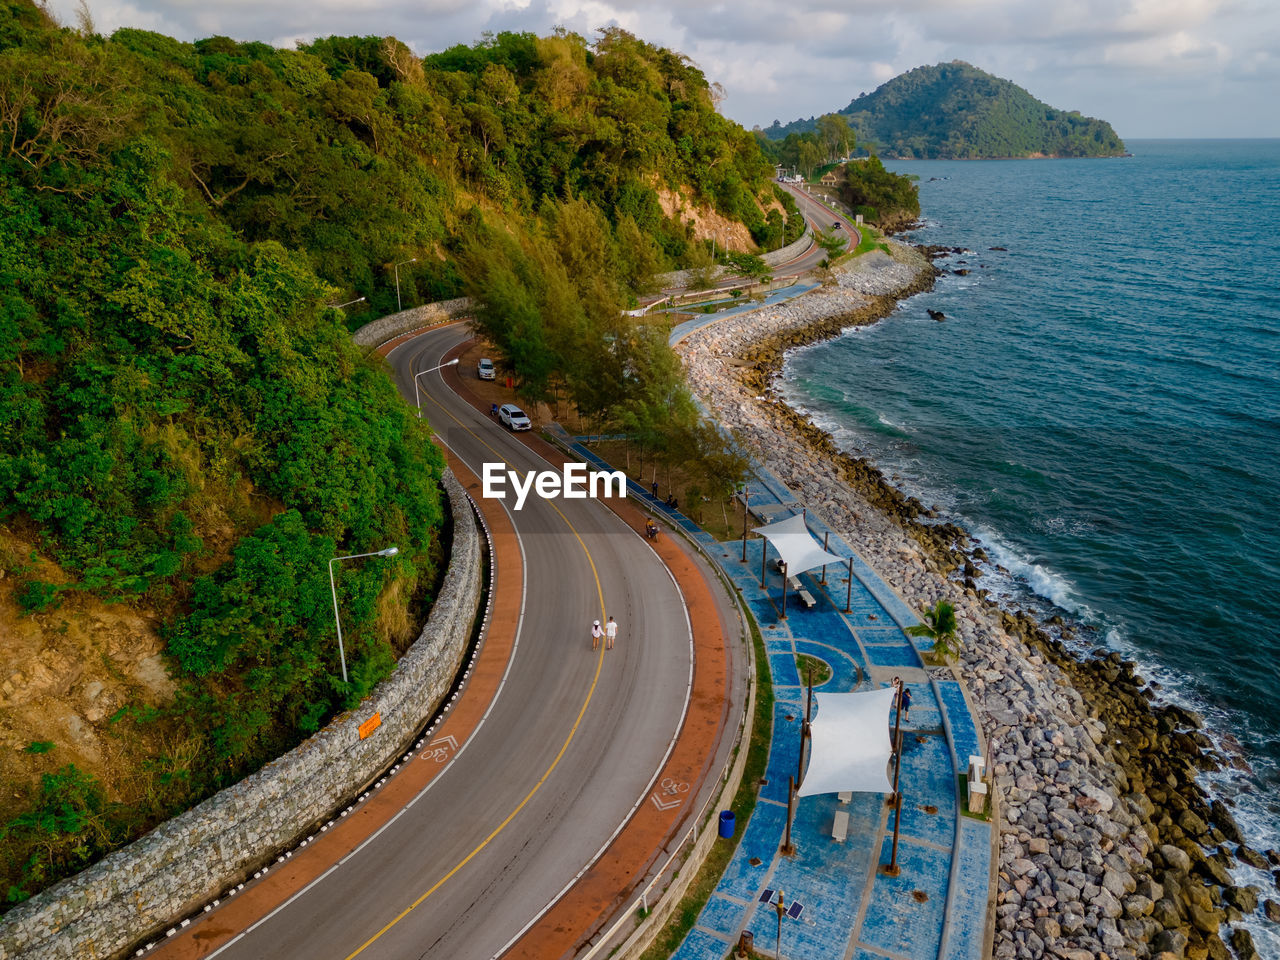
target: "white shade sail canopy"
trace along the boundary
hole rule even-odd
[[[811,725],[811,744],[808,768],[797,794],[801,797],[842,791],[891,793],[893,789],[888,770],[892,752],[889,724],[895,692],[891,687],[867,692],[847,693],[820,693],[816,695],[817,715]]]
[[[844,564],[847,558],[826,552],[809,533],[803,514],[795,514],[788,518],[762,527],[753,528],[753,532],[762,536],[772,544],[787,567],[788,575],[795,576],[825,564]]]

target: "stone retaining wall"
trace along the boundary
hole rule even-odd
[[[761,256],[765,263],[772,268],[791,259],[806,251],[811,243],[811,228],[806,220],[805,231],[799,239],[784,247]],[[682,288],[686,287],[689,281],[690,270],[680,270],[656,276],[655,281],[661,289]],[[717,281],[732,273],[731,268],[719,264],[711,272],[712,279]]]
[[[763,255],[762,259],[771,267],[787,261],[806,251],[812,242],[811,234],[812,230],[806,219],[804,232],[797,240],[782,248]]]
[[[390,675],[357,710],[344,714],[292,751],[89,868],[11,910],[0,929],[0,960],[102,960],[116,956],[150,934],[160,935],[177,918],[196,909],[271,859],[355,794],[407,746],[450,689],[467,648],[480,597],[482,562],[481,542],[468,496],[450,472],[443,478],[453,518],[453,539],[449,568],[422,633]],[[357,728],[375,713],[381,714],[381,727],[362,741]]]
[[[472,312],[473,304],[470,298],[463,297],[452,300],[433,302],[381,317],[359,328],[353,335],[353,340],[357,345],[365,347],[376,347],[399,335],[437,323],[457,319]]]

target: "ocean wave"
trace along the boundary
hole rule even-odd
[[[991,559],[992,564],[1006,569],[1013,583],[1048,601],[1057,608],[1088,621],[1094,620],[1092,610],[1081,600],[1074,584],[1065,576],[1026,556],[1005,541],[993,530],[980,526],[973,526],[973,533]],[[997,572],[993,579],[1001,579]],[[1017,593],[1015,589],[1006,593]]]

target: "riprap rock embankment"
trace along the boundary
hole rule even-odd
[[[1274,850],[1263,856],[1246,848],[1227,807],[1206,797],[1196,780],[1200,770],[1216,762],[1195,714],[1154,702],[1153,692],[1116,653],[1082,651],[1071,629],[1060,621],[1042,623],[1023,611],[1002,609],[979,587],[986,554],[960,529],[891,485],[869,461],[838,450],[831,437],[782,402],[773,386],[786,350],[885,317],[900,298],[930,287],[936,274],[923,255],[894,243],[890,255],[874,251],[816,291],[786,304],[724,319],[690,334],[679,346],[692,386],[725,426],[741,434],[755,456],[848,541],[917,610],[944,598],[955,605],[963,647],[959,664],[989,742],[999,813],[999,866],[994,953],[998,958],[1197,958],[1230,956],[1223,932],[1240,958],[1258,956],[1247,931],[1222,927],[1256,910],[1261,890],[1235,887],[1228,871],[1234,857],[1263,868],[1280,866]],[[1280,917],[1280,906],[1268,900],[1266,910]]]

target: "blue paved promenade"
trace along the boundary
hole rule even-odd
[[[919,621],[907,605],[832,531],[829,551],[854,560],[852,589],[844,565],[812,571],[799,578],[818,604],[808,611],[791,594],[785,621],[778,618],[782,587],[780,575],[768,570],[764,590],[760,585],[762,540],[749,540],[746,564],[741,562],[741,542],[718,543],[685,516],[655,501],[634,481],[628,491],[699,541],[739,590],[761,627],[775,689],[774,725],[767,770],[753,817],[738,826],[740,845],[694,928],[673,956],[677,960],[724,960],[744,929],[753,932],[756,954],[773,956],[778,935],[777,911],[761,899],[781,887],[789,904],[798,901],[804,910],[781,921],[781,957],[799,960],[978,960],[982,956],[991,854],[991,825],[962,815],[957,778],[971,754],[981,754],[981,741],[959,682],[930,679],[918,654],[929,642],[911,640],[902,629]],[[882,872],[891,855],[893,816],[882,794],[857,793],[845,804],[834,793],[800,799],[792,831],[796,853],[788,858],[778,853],[784,838],[788,777],[796,774],[805,693],[794,662],[797,652],[816,657],[831,665],[833,677],[816,690],[842,692],[888,686],[893,676],[902,676],[914,695],[903,741],[900,782],[903,798],[896,879]],[[762,472],[750,485],[751,512],[774,521],[800,511],[800,505],[776,479]],[[850,815],[846,842],[832,839],[832,821],[841,809]],[[578,456],[604,467],[591,449],[574,443]],[[809,528],[820,543],[827,529],[810,517]]]

